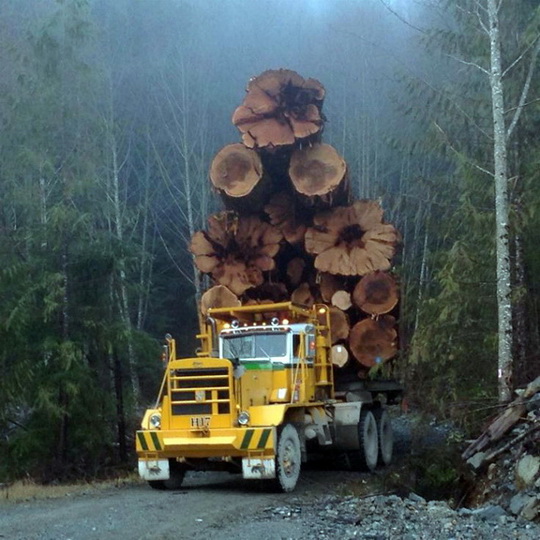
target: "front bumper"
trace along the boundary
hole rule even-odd
[[[221,457],[244,457],[252,455],[271,456],[275,455],[276,427],[271,427],[237,428],[202,430],[142,430],[136,432],[136,450],[139,458],[198,458]]]

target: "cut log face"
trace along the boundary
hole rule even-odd
[[[295,257],[288,263],[287,268],[287,276],[290,284],[294,286],[298,286],[302,280],[302,279],[306,265],[306,261],[300,257]]]
[[[393,316],[385,315],[376,320],[374,319],[366,319],[359,322],[350,330],[349,343],[352,354],[361,365],[369,368],[382,363],[391,358],[397,353],[397,333],[394,328],[395,320]]]
[[[310,308],[315,303],[315,299],[311,291],[310,287],[308,283],[301,283],[297,289],[295,289],[291,295],[291,301],[296,304]]]
[[[316,215],[314,219],[314,226],[306,230],[305,241],[306,251],[316,255],[315,266],[319,270],[333,274],[360,276],[379,270],[388,270],[391,265],[390,260],[393,256],[399,239],[398,231],[391,225],[382,223],[382,210],[376,201],[369,201],[361,200],[348,207],[338,207]]]
[[[307,220],[311,218],[310,212],[298,208],[291,194],[282,191],[273,196],[270,201],[264,208],[265,212],[269,216],[271,223],[281,231],[287,242],[293,245],[303,242],[307,226]]]
[[[399,293],[397,283],[391,274],[377,271],[377,272],[364,276],[355,287],[353,294],[354,304],[366,313],[373,315],[381,315],[389,312],[397,305],[399,298]]]
[[[230,212],[223,212],[210,217],[207,231],[198,231],[193,235],[190,250],[195,256],[195,263],[200,271],[211,274],[218,283],[227,287],[238,296],[244,293],[248,288],[260,285],[264,281],[262,272],[272,270],[275,266],[274,257],[279,250],[282,235],[276,228],[254,216],[248,216],[239,221],[235,214]]]
[[[332,305],[329,310],[330,319],[331,335],[331,341],[333,345],[339,341],[346,340],[349,336],[350,331],[350,327],[349,320],[346,314],[340,309]]]
[[[331,361],[333,365],[339,368],[344,367],[347,363],[349,359],[349,354],[345,346],[341,344],[337,344],[332,346],[330,354]]]
[[[243,103],[234,112],[232,121],[242,134],[243,143],[249,148],[257,148],[276,147],[293,144],[297,140],[305,139],[321,131],[323,124],[321,109],[325,93],[323,85],[314,79],[304,79],[297,72],[281,69],[279,70],[269,70],[250,80]]]
[[[350,293],[344,290],[340,290],[333,294],[331,301],[332,305],[346,312],[352,305],[351,297]]]
[[[210,178],[214,187],[231,197],[243,197],[249,194],[259,182],[263,176],[263,169],[260,157],[256,152],[247,148],[241,144],[232,144],[224,147],[217,153],[212,162],[210,170]]]
[[[326,303],[331,303],[333,295],[338,291],[342,289],[344,280],[341,278],[335,275],[327,273],[319,273],[318,275],[319,287],[322,300]]]
[[[208,309],[215,308],[240,306],[241,303],[237,296],[226,287],[222,285],[217,285],[207,290],[201,297],[200,308],[201,313],[206,316],[208,312]]]
[[[327,144],[314,144],[314,145],[295,150],[292,155],[290,164],[289,173],[292,182],[297,192],[311,198],[317,196],[322,197],[337,189],[344,180],[346,172],[346,164],[344,160],[333,147]]]

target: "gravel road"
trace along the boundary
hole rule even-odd
[[[373,540],[502,539],[540,539],[540,525],[512,518],[498,506],[488,506],[475,510],[451,510],[445,502],[427,501],[413,494],[403,498],[393,495],[358,495],[360,490],[370,491],[377,476],[343,471],[305,470],[296,491],[291,494],[269,493],[264,486],[224,473],[196,473],[186,478],[185,487],[178,491],[158,492],[138,483],[117,488],[98,489],[90,488],[85,492],[59,499],[0,504],[0,538],[19,540],[92,540],[123,539],[258,540],[369,539]]]
[[[116,487],[96,486],[56,499],[36,500],[14,503],[0,499],[0,539],[15,540],[104,540],[112,539],[193,540],[319,540],[329,539],[346,540],[356,538],[374,540],[539,540],[540,525],[516,518],[497,505],[489,505],[473,510],[463,508],[455,512],[443,501],[427,501],[413,493],[403,492],[401,497],[388,492],[392,475],[411,451],[411,422],[408,417],[394,422],[396,441],[397,465],[371,474],[337,470],[325,470],[330,464],[326,462],[304,470],[296,490],[290,494],[272,493],[263,482],[243,480],[240,476],[226,473],[189,473],[180,491],[156,491],[137,481]],[[447,430],[435,425],[421,442],[420,446],[436,448],[445,438]]]

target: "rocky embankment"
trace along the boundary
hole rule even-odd
[[[489,425],[479,438],[466,449],[463,455],[470,467],[476,471],[476,485],[471,502],[498,504],[513,515],[540,523],[540,376],[519,393],[517,398],[504,409]]]
[[[477,540],[487,539],[494,540],[518,539],[523,540],[540,538],[540,525],[512,516],[500,506],[488,504],[475,509],[452,510],[444,501],[427,501],[413,493],[404,498],[394,495],[381,495],[362,498],[351,496],[327,496],[308,502],[303,498],[299,498],[286,505],[266,509],[259,518],[266,532],[259,539],[282,539],[289,538],[297,540],[325,539],[408,540],[440,540],[444,539]]]

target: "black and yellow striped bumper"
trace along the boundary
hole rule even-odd
[[[269,455],[274,455],[275,436],[275,427],[255,427],[253,428],[236,428],[211,430],[207,433],[201,434],[201,432],[184,430],[180,431],[137,431],[136,436],[136,451],[141,456],[160,454],[164,457],[189,457],[238,456],[246,456],[254,452]]]

